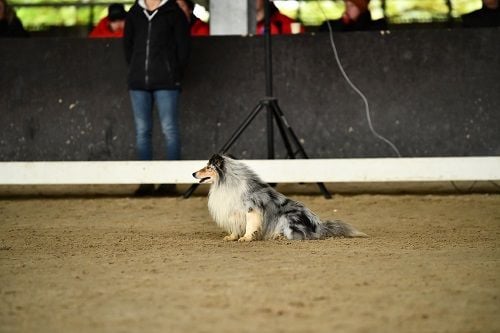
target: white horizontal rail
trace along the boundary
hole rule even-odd
[[[295,182],[386,182],[441,181],[473,181],[500,180],[500,157],[440,157],[438,158],[371,158],[349,159],[307,159],[285,160],[241,160],[250,167],[266,182],[290,183]],[[0,162],[0,184],[5,185],[48,184],[128,184],[151,183],[169,183],[188,184],[196,182],[191,174],[205,165],[207,161],[191,160],[183,161],[147,161],[67,162]]]

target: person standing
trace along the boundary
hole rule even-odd
[[[177,0],[177,3],[182,10],[185,14],[190,24],[190,28],[191,36],[209,36],[210,34],[209,24],[201,20],[194,15],[194,11],[195,5],[192,0]]]
[[[16,38],[19,37],[29,37],[29,33],[25,30],[21,20],[17,16],[15,11],[7,2],[7,0],[0,0],[0,37]]]
[[[281,34],[304,33],[305,31],[304,26],[300,22],[296,21],[281,13],[274,3],[270,1],[269,6],[270,32],[272,35]],[[256,35],[263,35],[265,28],[265,12],[266,0],[256,0]],[[295,25],[297,28],[293,29]]]
[[[481,9],[471,12],[462,16],[462,23],[463,27],[495,27],[500,26],[500,0],[483,0],[483,4]]]
[[[128,76],[128,84],[136,132],[136,144],[137,156],[139,160],[153,160],[152,136],[153,124],[153,109],[155,105],[158,110],[161,128],[165,139],[167,160],[178,160],[181,156],[181,148],[178,115],[178,104],[181,87],[181,79],[188,60],[190,45],[190,37],[189,24],[185,15],[174,0],[137,0],[127,14],[123,39],[124,43],[125,57],[129,67]],[[175,184],[162,184],[155,190],[154,184],[141,184],[134,194],[138,196],[159,195],[175,195]]]
[[[108,6],[108,15],[100,20],[94,29],[90,32],[89,37],[92,38],[119,38],[123,37],[124,26],[125,22],[125,18],[127,13],[123,4],[117,3],[113,3]]]
[[[336,20],[331,20],[327,22],[326,21],[320,26],[319,31],[328,31],[328,25],[335,31],[341,31],[348,32],[352,31],[375,30],[387,30],[387,24],[386,19],[372,20],[371,13],[369,9],[369,4],[370,0],[344,0],[345,9],[340,19]]]

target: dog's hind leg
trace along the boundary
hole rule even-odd
[[[262,213],[258,210],[252,210],[246,213],[246,226],[245,235],[237,240],[243,242],[249,242],[255,240],[257,240],[262,230]]]

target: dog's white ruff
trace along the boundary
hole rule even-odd
[[[246,190],[245,182],[241,182],[236,186],[226,185],[224,184],[211,186],[208,202],[209,211],[218,226],[232,235],[241,236],[245,234],[247,209],[244,204],[244,202],[241,198]]]

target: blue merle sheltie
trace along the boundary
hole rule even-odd
[[[223,229],[230,234],[223,239],[229,241],[247,241],[286,238],[292,240],[321,239],[328,237],[368,237],[365,233],[359,231],[349,224],[339,221],[323,221],[311,211],[301,203],[286,197],[264,182],[248,167],[243,163],[227,156],[217,154],[212,156],[205,167],[193,173],[193,177],[200,180],[199,183],[211,183],[208,202],[208,208],[215,222]]]

